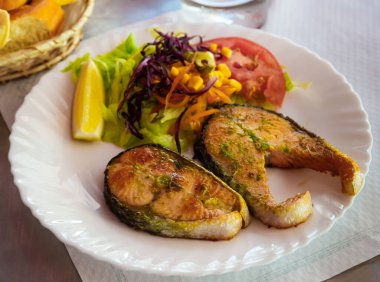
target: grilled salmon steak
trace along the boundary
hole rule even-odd
[[[155,145],[143,145],[128,150],[113,158],[107,166],[105,173],[105,185],[104,194],[107,202],[113,212],[124,222],[132,227],[158,235],[169,237],[178,237],[199,239],[220,240],[230,239],[236,235],[239,230],[249,224],[249,211],[243,198],[214,175],[191,161],[168,149]]]
[[[219,112],[210,118],[204,125],[201,138],[195,147],[196,157],[202,161],[206,168],[212,171],[219,176],[244,197],[253,215],[267,225],[279,228],[286,228],[297,225],[305,221],[312,214],[312,205],[310,193],[306,192],[298,194],[281,203],[277,203],[270,192],[267,182],[265,166],[273,166],[283,168],[308,168],[322,172],[328,172],[335,176],[340,176],[343,192],[352,195],[357,194],[361,187],[363,178],[356,163],[350,158],[329,144],[321,138],[303,128],[291,119],[274,112],[255,107],[226,105],[222,107]]]

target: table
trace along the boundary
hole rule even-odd
[[[0,87],[0,103],[10,103],[7,111],[3,111],[0,120],[0,187],[1,191],[0,208],[0,281],[82,281],[64,245],[48,230],[40,225],[37,219],[33,217],[29,209],[22,203],[17,189],[14,184],[7,155],[9,148],[8,138],[10,133],[5,121],[9,124],[13,123],[15,110],[20,106],[24,96],[44,73],[21,79]],[[180,2],[175,0],[163,1],[148,0],[144,1],[122,0],[98,0],[94,13],[85,29],[85,39],[115,27],[127,24],[135,21],[147,19],[162,13],[180,8]],[[380,255],[341,273],[328,281],[378,281],[380,277]],[[372,22],[374,14],[362,19],[357,23],[367,25],[374,24],[380,27],[379,22]],[[271,20],[263,28],[274,32],[281,29]],[[317,40],[323,38],[318,34],[326,25],[314,25],[318,28],[313,31]],[[336,15],[331,14],[339,23],[338,27],[346,22],[353,21],[338,19],[345,15],[341,13]],[[297,1],[288,0],[289,10],[296,10]],[[361,1],[361,5],[375,5],[374,1]],[[339,1],[343,11],[348,10],[347,5],[343,1]],[[378,36],[375,44],[374,48],[380,48],[380,41]],[[272,8],[278,7],[280,0],[272,2]],[[370,170],[379,170],[378,166],[372,166]],[[379,66],[380,60],[378,55],[375,59]],[[331,54],[330,61],[337,54]],[[359,10],[354,16],[361,15]],[[366,40],[365,35],[359,40]],[[373,50],[365,50],[372,54]],[[376,153],[376,139],[374,147]],[[120,10],[127,12],[121,14]],[[10,95],[16,96],[9,99]],[[315,3],[321,1],[309,1]],[[300,27],[300,32],[304,31]],[[288,35],[283,31],[283,35]],[[315,46],[320,46],[317,42]],[[380,122],[377,118],[376,123]]]

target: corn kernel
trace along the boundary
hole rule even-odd
[[[187,85],[189,88],[195,91],[196,91],[200,90],[203,86],[203,79],[199,76],[192,76],[188,82]]]
[[[230,79],[229,81],[229,85],[234,88],[235,88],[237,92],[241,91],[242,87],[241,83],[238,81],[234,79]]]
[[[179,74],[179,69],[176,67],[172,66],[170,73],[171,75],[175,77],[176,76]]]
[[[181,81],[182,84],[185,84],[190,80],[191,76],[189,74],[185,73],[182,78]]]
[[[209,47],[211,52],[216,52],[217,48],[218,47],[216,43],[211,43]]]
[[[213,87],[214,86],[217,87],[221,87],[223,85],[222,81],[218,80],[214,83]]]
[[[226,64],[223,63],[218,65],[218,70],[223,73],[223,74],[226,78],[230,78],[231,76],[231,72],[229,68]]]
[[[185,71],[186,67],[187,66],[178,66],[177,68],[180,73]]]
[[[232,54],[232,50],[229,48],[225,47],[224,46],[221,50],[222,55],[226,57],[226,58],[230,58]]]
[[[223,81],[224,77],[224,75],[221,71],[217,70],[212,72],[212,76],[216,76],[218,80]]]

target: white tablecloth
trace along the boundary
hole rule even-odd
[[[380,100],[379,96],[380,86],[380,14],[380,1],[326,0],[274,0],[271,5],[267,21],[262,29],[288,38],[307,47],[331,62],[339,72],[344,75],[360,95],[370,119],[374,141],[372,152],[373,159],[364,190],[357,196],[353,205],[328,233],[315,240],[309,245],[267,266],[251,268],[241,272],[200,278],[167,277],[122,271],[106,263],[98,261],[68,246],[68,250],[79,273],[84,281],[234,281],[318,281],[327,279],[375,256],[380,254],[380,193],[377,189],[377,180],[380,176],[379,146]],[[89,37],[122,25],[149,18],[159,13],[181,8],[178,1],[161,1],[162,6],[153,1],[132,1],[116,1],[98,0],[94,14],[86,28],[85,36]],[[0,86],[0,110],[9,127],[13,123],[15,112],[22,102],[25,95],[42,74],[27,79],[23,79]],[[149,7],[153,7],[160,9],[152,11]]]

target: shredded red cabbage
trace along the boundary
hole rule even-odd
[[[183,35],[177,36],[172,33],[165,33],[155,30],[159,36],[151,43],[146,44],[140,54],[144,57],[134,71],[124,93],[123,99],[119,105],[118,110],[121,117],[124,118],[126,126],[134,136],[143,140],[143,136],[139,131],[142,112],[142,106],[143,102],[149,100],[154,94],[165,98],[167,94],[170,90],[173,82],[169,75],[168,69],[172,64],[180,62],[184,65],[191,60],[188,57],[196,51],[203,51],[209,49],[202,46],[202,36],[188,36],[185,32]],[[177,89],[176,93],[190,96],[195,98],[207,92],[215,82],[217,78],[209,80],[205,87],[199,91],[192,92],[184,89]],[[186,108],[178,118],[175,124],[175,139],[177,148],[179,152],[181,151],[179,137],[180,123],[183,116],[186,111]],[[147,54],[149,46],[155,47],[155,51],[151,54]],[[190,43],[193,38],[198,38],[199,42],[195,45]]]

